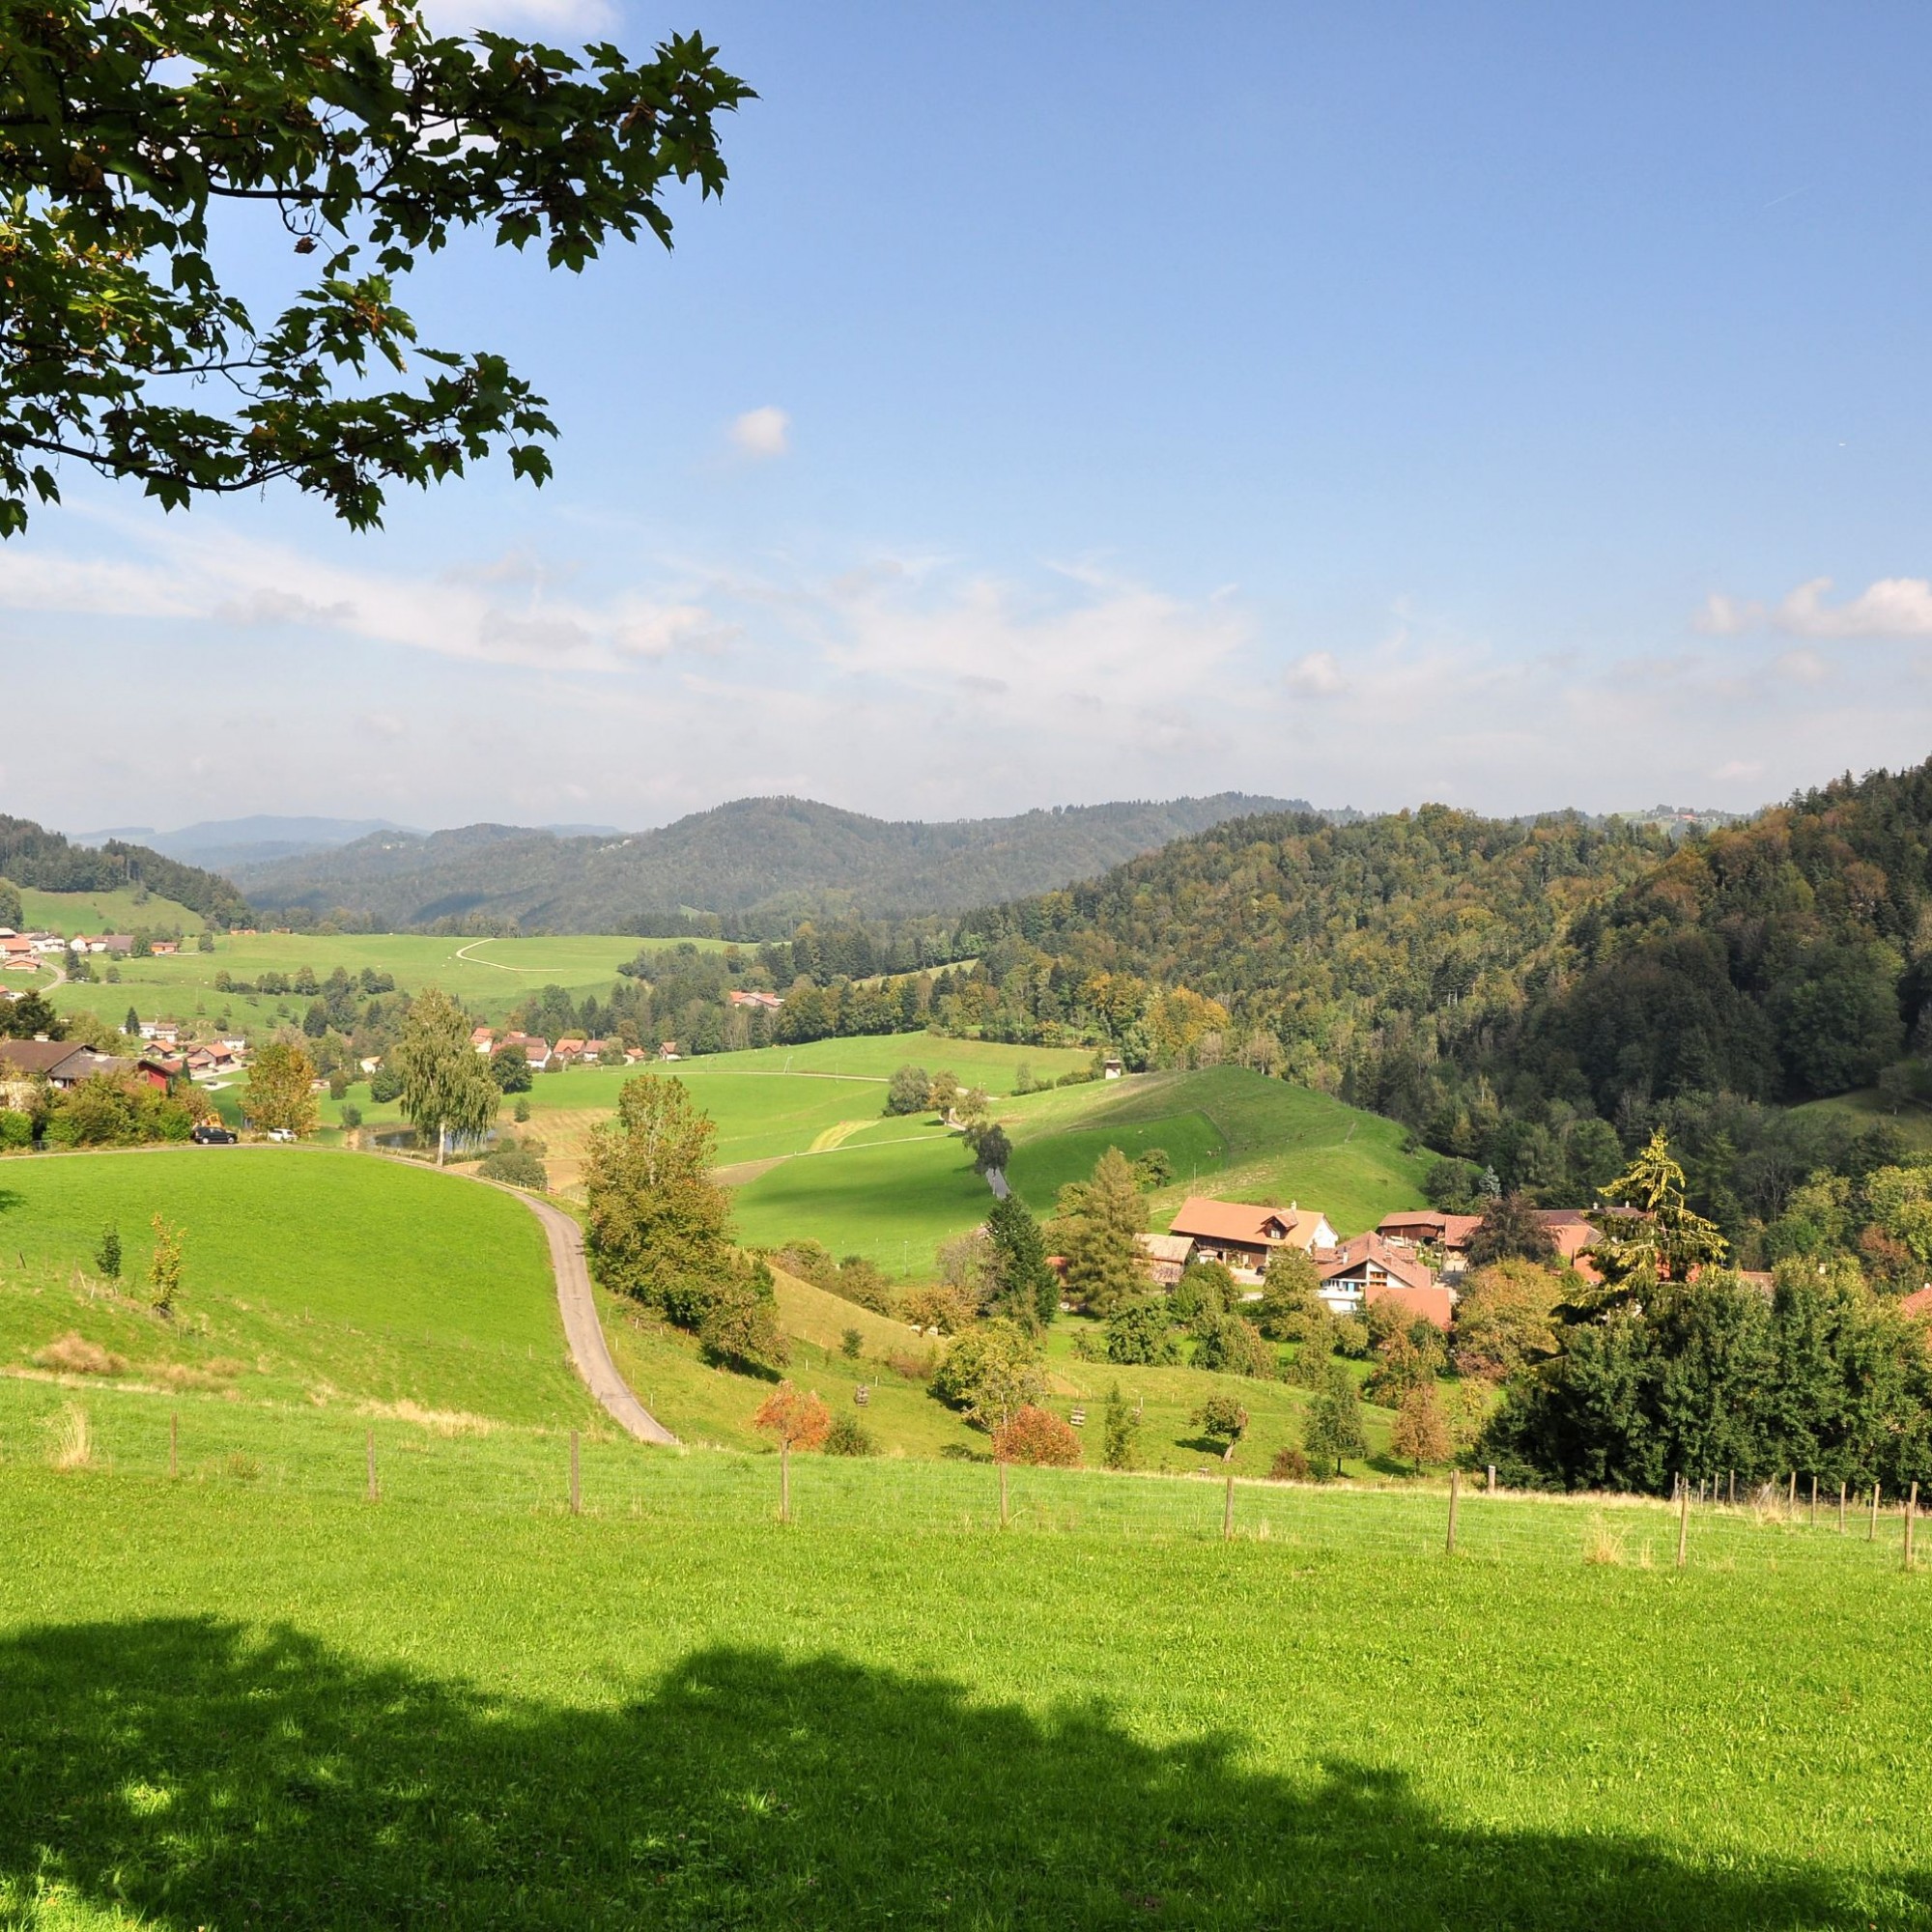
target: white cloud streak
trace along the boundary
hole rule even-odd
[[[1774,606],[1713,593],[1699,614],[1696,628],[1711,636],[1739,636],[1767,630],[1813,639],[1906,639],[1932,638],[1932,580],[1912,578],[1879,579],[1858,595],[1837,604],[1826,603],[1833,580],[1822,576],[1799,585]]]
[[[777,407],[766,406],[748,411],[736,417],[730,427],[729,438],[735,449],[742,455],[754,460],[769,460],[789,454],[791,418],[786,412]]]

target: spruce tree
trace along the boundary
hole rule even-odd
[[[1016,1193],[993,1205],[985,1222],[989,1247],[987,1273],[991,1304],[996,1310],[1032,1325],[1051,1322],[1058,1311],[1060,1282],[1048,1262],[1045,1242],[1038,1224]]]
[[[1146,1257],[1136,1238],[1146,1225],[1144,1204],[1130,1165],[1119,1149],[1109,1148],[1096,1163],[1091,1180],[1063,1188],[1060,1205],[1065,1227],[1066,1278],[1070,1298],[1085,1305],[1091,1314],[1104,1318],[1122,1301],[1143,1293],[1148,1284]]]

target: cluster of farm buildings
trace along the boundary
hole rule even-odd
[[[0,971],[37,973],[45,960],[79,955],[104,955],[121,958],[131,956],[135,943],[133,936],[122,934],[78,935],[69,938],[43,929],[22,932],[0,926]],[[158,938],[148,941],[148,952],[155,956],[172,955],[180,951],[179,941]]]
[[[1167,1234],[1141,1236],[1151,1276],[1160,1285],[1173,1286],[1191,1262],[1215,1262],[1227,1265],[1238,1286],[1259,1293],[1270,1256],[1291,1246],[1309,1255],[1321,1278],[1317,1295],[1337,1316],[1356,1315],[1388,1300],[1446,1331],[1452,1323],[1470,1240],[1482,1217],[1412,1209],[1386,1216],[1376,1230],[1343,1241],[1320,1210],[1273,1208],[1191,1196],[1177,1213]],[[1590,1265],[1580,1253],[1598,1238],[1598,1231],[1579,1209],[1547,1209],[1538,1212],[1560,1259],[1588,1275]]]
[[[640,1048],[626,1046],[621,1040],[564,1036],[554,1042],[517,1030],[500,1030],[478,1024],[471,1032],[471,1045],[477,1054],[489,1058],[513,1048],[521,1051],[531,1069],[539,1071],[555,1070],[574,1065],[629,1065],[651,1057]],[[677,1058],[674,1048],[667,1045],[657,1057]]]

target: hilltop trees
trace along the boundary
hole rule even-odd
[[[475,1140],[487,1132],[497,1115],[501,1094],[483,1058],[471,1047],[469,1021],[455,1002],[436,987],[428,987],[412,1002],[390,1058],[400,1082],[400,1108],[421,1138],[435,1138],[439,1165],[443,1164],[452,1136]]]

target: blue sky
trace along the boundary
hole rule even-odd
[[[99,754],[77,759],[71,733],[0,733],[0,807],[76,829],[273,810],[649,825],[745,792],[794,791],[891,816],[956,816],[1065,802],[1237,788],[1378,809],[1438,799],[1496,811],[1682,802],[1746,808],[1837,772],[1932,753],[1932,387],[1926,383],[1932,128],[1919,96],[1932,17],[1916,7],[979,7],[963,10],[718,3],[678,17],[611,0],[493,1],[492,23],[642,46],[668,28],[699,24],[761,94],[725,130],[733,182],[722,203],[679,205],[676,254],[638,248],[572,279],[478,244],[437,263],[412,292],[425,340],[503,350],[551,399],[563,432],[554,483],[537,494],[497,469],[394,505],[383,534],[355,538],[293,495],[167,517],[71,471],[68,504],[0,550],[0,686],[24,718],[83,703]],[[250,288],[271,291],[294,268],[264,227],[233,238]],[[486,16],[438,0],[449,25]]]

